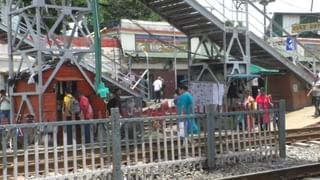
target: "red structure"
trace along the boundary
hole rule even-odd
[[[50,122],[58,120],[59,121],[64,120],[62,110],[63,99],[66,88],[72,88],[73,93],[77,91],[80,92],[89,98],[89,100],[93,108],[94,114],[94,118],[104,118],[106,115],[105,110],[106,112],[105,104],[101,98],[95,95],[95,91],[86,80],[83,76],[78,68],[74,65],[69,63],[64,63],[61,67],[56,74],[54,78],[44,92],[43,97],[43,102],[44,122]],[[18,96],[14,97],[15,108],[14,111],[15,119],[14,117],[15,122],[26,123],[26,116],[34,113],[35,118],[34,122],[38,122],[39,110],[37,109],[39,101],[37,96],[28,95],[28,100],[22,96]],[[35,84],[28,84],[28,80],[31,76],[26,75],[27,78],[23,78],[22,74],[20,79],[15,81],[15,91],[18,93],[35,92],[36,88]],[[49,68],[43,71],[43,85],[48,81],[50,76],[53,72],[54,68]],[[94,75],[92,72],[86,71],[85,72],[92,82],[94,79]],[[34,80],[38,79],[35,76]]]

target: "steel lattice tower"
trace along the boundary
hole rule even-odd
[[[76,0],[63,0],[59,1],[53,0],[34,0],[26,3],[21,0],[8,0],[5,2],[6,6],[8,33],[9,75],[9,91],[12,104],[11,118],[10,123],[15,122],[20,115],[23,106],[27,107],[29,112],[37,117],[39,122],[44,122],[43,111],[43,94],[48,87],[63,64],[68,61],[77,66],[84,77],[89,83],[93,89],[95,83],[90,80],[81,66],[82,61],[85,54],[93,52],[93,40],[88,36],[90,33],[86,24],[86,19],[91,12],[91,2],[87,1],[85,5],[81,6],[75,6]],[[34,91],[17,92],[15,89],[15,80],[22,72],[21,65],[26,65],[30,74],[29,83],[36,79]],[[89,47],[79,49],[72,46],[72,41],[75,37],[78,34],[86,39]],[[48,80],[43,81],[43,70],[48,63],[54,64],[54,69]],[[14,67],[13,57],[21,57],[20,63],[19,67]],[[36,98],[38,102],[37,109],[32,107],[31,102],[32,98]],[[71,28],[71,33],[67,36],[68,25],[71,23],[75,24]],[[12,100],[17,97],[21,100],[19,104],[15,104]],[[14,112],[15,108],[19,111]]]

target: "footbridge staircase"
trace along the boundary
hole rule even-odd
[[[11,20],[12,28],[8,28],[8,9],[6,4],[0,3],[0,29],[4,32],[8,33],[10,30],[12,36],[7,40],[12,42],[12,52],[19,52],[15,54],[17,55],[21,54],[20,62],[13,64],[13,66],[19,66],[27,64],[26,68],[32,73],[36,71],[32,66],[38,57],[36,50],[40,49],[37,43],[39,37],[39,40],[43,46],[41,51],[42,63],[44,65],[48,63],[52,64],[53,59],[56,63],[54,68],[58,70],[62,63],[69,59],[82,71],[86,69],[94,73],[96,72],[95,63],[95,59],[93,51],[94,45],[93,37],[87,35],[92,35],[89,30],[84,28],[80,33],[83,36],[87,36],[86,43],[89,47],[78,48],[71,43],[76,37],[74,31],[79,28],[77,24],[71,27],[72,34],[68,35],[55,34],[56,29],[59,25],[68,23],[62,18],[69,16],[68,12],[73,8],[57,4],[54,5],[59,13],[55,20],[54,18],[55,24],[51,27],[46,24],[42,17],[39,17],[41,21],[39,24],[41,33],[37,32],[37,15],[30,16],[24,11],[19,11],[19,9],[23,9],[23,4],[14,1],[13,4],[15,4],[11,10]],[[114,56],[110,57],[106,54],[102,54],[102,58],[101,73],[102,79],[106,82],[106,86],[114,88],[117,87],[121,89],[128,94],[136,97],[149,98],[149,87],[146,76],[147,74],[147,70],[141,74],[136,74],[128,69],[125,63],[121,63],[123,56],[121,52],[121,48],[116,48]],[[86,13],[90,13],[90,5],[88,8],[84,7],[78,8]],[[77,23],[79,17],[71,15],[75,24]],[[49,4],[39,5],[44,9],[48,7],[52,8]],[[14,68],[22,71],[24,69],[15,67]],[[45,84],[43,90],[48,86]],[[27,5],[29,9],[32,5]],[[21,72],[15,72],[15,74],[19,74]],[[64,39],[60,37],[64,35]]]
[[[210,49],[208,47],[208,59],[213,61],[219,59],[218,56],[220,56],[220,62],[224,64],[224,77],[239,73],[239,66],[243,65],[248,68],[248,64],[252,63],[266,68],[277,69],[281,71],[290,71],[303,80],[308,84],[312,84],[314,78],[314,74],[309,65],[313,65],[318,61],[318,57],[314,56],[308,59],[295,52],[286,52],[285,48],[275,45],[272,40],[277,35],[270,33],[263,32],[263,20],[258,20],[264,17],[268,24],[276,27],[282,30],[283,36],[289,36],[289,33],[284,30],[270,18],[268,16],[264,16],[262,11],[258,8],[256,4],[250,1],[232,1],[239,9],[232,9],[227,7],[223,0],[214,0],[210,1],[206,0],[199,1],[193,0],[139,0],[144,4],[158,14],[172,25],[184,33],[190,38],[199,38],[200,42],[212,42],[215,46],[215,56],[209,53]],[[297,41],[297,46],[305,51],[307,51],[299,41]],[[190,65],[196,64],[192,60],[192,52],[189,56],[191,61]],[[229,65],[233,67],[228,71]],[[202,44],[206,47],[206,43]]]

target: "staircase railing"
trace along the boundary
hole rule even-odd
[[[118,85],[129,90],[129,89],[136,92],[142,96],[140,97],[147,98],[148,98],[149,90],[149,84],[145,78],[146,75],[146,71],[140,75],[133,72],[129,72],[127,67],[123,66],[120,62],[120,58],[118,57],[114,57],[113,59],[103,54],[102,57],[102,75],[106,75],[118,83]],[[93,60],[94,54],[87,54],[82,60],[82,65],[87,66],[90,68],[95,68],[95,65]]]
[[[34,44],[32,40],[30,40],[29,31],[27,28],[27,25],[21,22],[21,17],[15,16],[14,18],[15,20],[13,21],[12,28],[14,36],[15,37],[19,38],[20,40],[28,44],[33,47],[34,47]],[[2,3],[0,3],[0,29],[7,32],[8,31],[7,22],[7,11],[5,5]]]
[[[296,46],[296,50],[289,52],[285,50],[285,36],[291,36],[290,33],[283,29],[279,24],[272,20],[268,15],[264,15],[263,11],[258,8],[253,2],[249,2],[248,23],[249,25],[248,29],[266,42],[274,48],[281,54],[285,57],[292,57],[295,64],[300,66],[304,69],[310,73],[315,73],[307,66],[313,66],[315,71],[315,63],[320,62],[320,58],[303,45],[299,40],[300,39],[295,39]],[[235,9],[233,5],[225,3],[220,0],[203,0],[202,4],[214,15],[218,18],[223,22],[225,22],[225,28],[228,29],[228,24],[231,26],[238,26],[239,29],[244,28],[246,24],[246,12],[244,8]],[[275,27],[284,35],[280,36],[272,31],[271,27]],[[306,57],[299,52],[307,52],[312,56]],[[280,44],[274,41],[282,40]],[[265,29],[265,24],[269,26],[268,29]],[[266,22],[264,25],[264,19],[265,18]],[[267,32],[263,31],[267,30]]]
[[[264,38],[267,39],[269,44],[276,49],[278,49],[278,53],[279,52],[286,57],[292,57],[294,62],[295,63],[300,65],[307,71],[311,73],[315,73],[315,65],[320,62],[320,57],[312,52],[311,50],[305,47],[301,41],[297,38],[294,39],[296,45],[294,50],[293,50],[289,52],[285,50],[285,46],[286,38],[292,35],[288,32],[280,25],[269,17],[263,14],[263,13],[257,6],[252,3],[250,3],[251,7],[253,7],[258,13],[262,14],[269,24],[269,34],[264,33]],[[273,32],[272,27],[275,27],[284,35],[280,36],[277,33]],[[305,55],[300,53],[301,52],[307,52],[311,55],[310,57],[306,57]],[[279,42],[279,39],[282,39],[282,43],[273,43],[271,43],[277,41]],[[310,66],[314,67],[311,71],[309,67],[306,67],[310,65]],[[305,63],[307,64],[302,64]]]

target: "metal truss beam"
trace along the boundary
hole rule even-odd
[[[63,64],[67,59],[77,66],[81,73],[93,89],[93,83],[79,64],[81,60],[82,54],[93,53],[93,42],[91,38],[85,38],[90,47],[81,49],[73,46],[72,42],[75,37],[77,29],[82,37],[86,37],[89,33],[88,28],[83,19],[90,11],[91,6],[89,0],[84,7],[77,7],[71,6],[71,1],[59,3],[55,1],[49,1],[41,0],[28,2],[23,4],[21,0],[11,0],[6,3],[8,24],[7,23],[9,47],[9,59],[10,63],[9,68],[9,77],[13,82],[16,76],[22,72],[22,65],[25,64],[31,76],[38,75],[38,82],[36,82],[34,91],[30,92],[16,92],[14,83],[10,87],[11,102],[13,102],[12,97],[20,97],[21,101],[17,108],[14,103],[11,103],[13,109],[19,112],[12,112],[11,119],[11,123],[16,121],[20,114],[23,106],[26,104],[30,113],[39,118],[39,122],[45,121],[43,114],[43,94],[46,90]],[[53,72],[47,81],[43,83],[42,74],[43,68],[48,62],[52,63],[53,59],[56,64],[53,68]],[[21,61],[19,65],[18,72],[14,72],[13,55],[21,55]],[[74,26],[71,29],[71,33],[68,38],[66,33],[67,25],[74,22]],[[30,98],[38,98],[38,106],[33,109]],[[58,39],[57,28],[62,27],[62,34],[59,34],[62,38]],[[58,16],[52,15],[50,18],[50,12]],[[48,22],[48,16],[50,20],[53,24]],[[13,114],[18,113],[17,117]],[[19,19],[15,22],[13,19]]]

